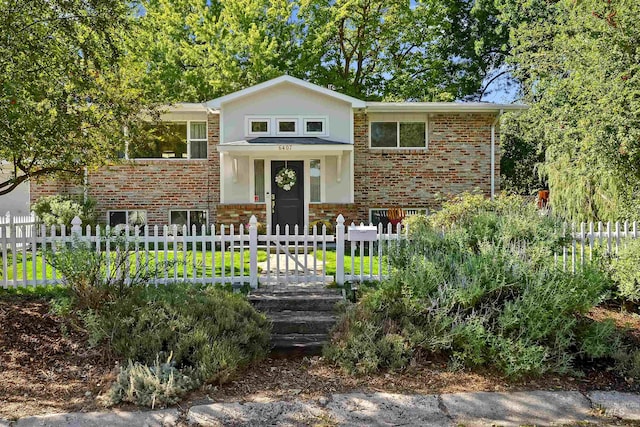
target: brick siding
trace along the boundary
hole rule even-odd
[[[88,174],[88,195],[96,201],[96,210],[99,221],[106,221],[106,215],[108,210],[128,210],[139,209],[146,210],[148,224],[167,224],[169,220],[169,210],[186,209],[208,210],[210,222],[216,222],[216,206],[219,202],[220,185],[219,162],[219,154],[216,149],[219,142],[219,114],[208,114],[208,159],[179,160],[175,159],[134,160],[114,165],[103,167]],[[58,181],[49,180],[32,185],[31,202],[44,195],[59,193],[68,194],[73,191],[78,194],[82,194],[82,189],[70,190],[68,184]]]
[[[322,203],[309,205],[309,223],[321,219],[334,223],[338,214],[343,213],[347,223],[369,221],[369,208],[410,207],[438,208],[441,198],[479,188],[485,195],[490,195],[490,149],[491,127],[496,115],[485,113],[443,113],[430,115],[428,130],[429,149],[369,149],[369,125],[366,113],[356,111],[354,119],[355,204]],[[254,213],[260,222],[266,222],[265,204],[219,204],[220,182],[219,154],[216,149],[219,142],[219,114],[208,114],[208,159],[178,160],[162,159],[129,161],[89,172],[88,195],[96,200],[99,221],[105,221],[107,210],[145,209],[150,224],[165,224],[169,221],[169,209],[189,209],[208,210],[210,223],[245,224]],[[73,182],[40,180],[31,183],[31,203],[43,195],[54,194],[82,194],[82,187]],[[499,139],[496,131],[496,192],[499,188]]]
[[[361,112],[354,114],[355,203],[358,210],[357,221],[368,221],[368,208],[409,207],[419,207],[438,208],[440,198],[478,189],[490,196],[490,155],[491,125],[495,118],[494,114],[456,114],[450,113],[432,114],[429,121],[427,149],[369,149],[369,125],[367,115]],[[496,136],[496,192],[499,187],[499,144]]]
[[[266,224],[266,205],[263,203],[248,203],[246,204],[219,204],[217,207],[217,218],[216,220],[218,224],[233,225],[237,227],[241,224],[248,225],[252,215],[256,216],[259,223]]]

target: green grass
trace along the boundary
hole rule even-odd
[[[204,270],[206,277],[212,277],[212,252],[205,252],[204,263],[201,251],[177,251],[169,250],[165,259],[165,254],[162,250],[158,254],[158,265],[166,265],[167,279],[175,278],[180,279],[185,278],[185,266],[186,268],[186,278],[191,279],[201,278]],[[32,253],[28,252],[24,258],[22,253],[16,253],[16,268],[14,274],[12,253],[8,255],[7,266],[7,279],[20,281],[25,279],[24,270],[26,266],[26,280],[34,280],[34,265]],[[242,265],[240,251],[235,251],[233,255],[233,265],[231,260],[232,255],[229,251],[225,252],[224,265],[225,276],[231,276],[232,264],[235,276],[240,276],[242,271],[248,277],[250,266],[250,258],[249,251],[245,250]],[[39,280],[45,277],[48,281],[53,279],[53,267],[47,262],[45,271],[43,268],[43,253],[37,252],[35,263],[35,275]],[[222,277],[222,256],[221,252],[215,252],[215,277]],[[129,258],[131,272],[136,269],[136,256],[132,253]],[[145,268],[145,257],[143,252],[138,255],[138,264],[141,268]],[[149,260],[149,269],[153,271],[155,263],[155,255],[150,253]],[[258,262],[266,261],[266,251],[258,251]],[[158,278],[165,278],[164,272],[158,272]],[[4,279],[3,272],[0,268],[0,281]],[[111,258],[113,259],[115,255],[112,251]],[[192,268],[195,257],[195,268]],[[57,278],[61,278],[58,272]]]
[[[326,275],[335,275],[336,271],[336,251],[326,251]],[[349,252],[347,251],[344,261],[344,271],[345,275],[351,274],[352,260]],[[366,255],[363,258],[363,275],[368,276],[371,272],[370,263],[371,257]],[[354,275],[360,275],[361,270],[360,267],[360,258],[357,253],[353,260]],[[379,257],[376,255],[373,256],[373,270],[372,274],[376,277],[379,273]],[[382,272],[384,275],[388,274],[387,258],[383,256],[382,265]],[[320,260],[322,260],[323,254],[320,252],[315,255]]]
[[[204,269],[205,277],[212,277],[212,255],[210,251],[205,252],[204,263],[201,251],[195,251],[167,250],[166,261],[164,251],[158,251],[158,265],[166,265],[167,279],[197,279],[202,278]],[[8,253],[7,266],[7,272],[0,268],[0,283],[4,278],[5,273],[8,280],[27,281],[34,281],[34,267],[37,280],[47,279],[52,281],[54,277],[52,265],[48,261],[43,271],[43,256],[40,251],[36,254],[35,267],[31,251],[24,254],[20,252],[16,253],[16,268],[14,274],[13,263],[13,255]],[[245,249],[243,263],[241,263],[240,251],[235,251],[233,255],[233,264],[234,276],[249,275],[250,265],[250,251]],[[326,275],[335,276],[336,272],[336,250],[326,250]],[[218,250],[215,254],[215,277],[222,277],[222,254]],[[225,277],[231,277],[231,252],[225,251],[224,264]],[[365,277],[371,273],[370,264],[370,256],[363,256],[363,270]],[[345,259],[345,275],[351,274],[352,259],[348,250]],[[354,275],[360,275],[360,258],[356,255],[353,260]],[[378,256],[374,254],[372,275],[377,276],[379,272]],[[136,258],[133,252],[129,258],[131,272],[135,272],[136,264]],[[264,262],[268,258],[265,250],[258,250],[258,262]],[[150,252],[149,267],[152,272],[155,264],[155,254]],[[138,263],[143,269],[145,265],[144,252],[140,252],[138,258]],[[388,274],[387,258],[383,256],[383,274]],[[323,252],[319,251],[315,253],[320,265],[323,258]],[[158,273],[159,279],[164,279],[165,275],[163,271]],[[3,261],[0,253],[0,267]],[[115,255],[112,250],[111,256],[112,260]],[[60,272],[55,278],[60,279]],[[192,269],[195,257],[195,268]]]

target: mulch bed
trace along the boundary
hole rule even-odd
[[[86,334],[63,319],[50,313],[49,303],[42,300],[2,296],[0,301],[0,418],[10,419],[53,412],[104,410],[97,398],[108,390],[115,376],[115,363],[103,348],[89,349]],[[381,391],[395,393],[444,393],[468,391],[510,391],[540,389],[549,390],[599,390],[640,391],[639,385],[626,380],[604,366],[586,366],[584,378],[550,375],[530,380],[510,381],[490,372],[449,372],[444,361],[426,361],[401,373],[382,373],[371,376],[352,377],[327,364],[319,357],[298,357],[293,359],[271,358],[260,362],[238,373],[232,381],[220,386],[210,385],[192,393],[187,400],[178,406],[184,408],[196,403],[211,401],[254,401],[278,399],[311,399],[334,393],[358,391]],[[590,316],[597,320],[612,318],[620,326],[628,326],[630,336],[640,341],[640,316],[621,312],[613,306],[594,309]]]
[[[88,349],[86,335],[61,318],[50,313],[50,307],[46,301],[25,299],[16,297],[1,297],[0,306],[0,417],[13,419],[25,416],[53,412],[82,411],[97,409],[95,396],[109,386],[113,376],[113,365],[102,349]]]

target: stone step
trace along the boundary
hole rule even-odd
[[[342,295],[342,289],[332,288],[328,288],[320,286],[307,286],[301,285],[289,286],[282,284],[283,285],[265,286],[251,291],[250,295],[287,295],[292,294],[292,295],[315,294],[338,295]]]
[[[268,313],[268,317],[273,323],[272,333],[276,335],[281,334],[328,334],[331,328],[336,324],[337,316],[325,312],[305,311],[283,311],[279,312]]]
[[[250,295],[249,300],[256,309],[264,312],[299,311],[334,312],[336,304],[343,300],[342,295],[331,294],[305,293],[303,294],[266,294]]]
[[[328,340],[328,334],[294,334],[274,334],[271,339],[272,347],[272,353],[286,353],[287,355],[294,354],[315,355],[321,353],[324,345]]]

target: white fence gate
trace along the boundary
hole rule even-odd
[[[58,253],[63,246],[78,243],[87,245],[90,250],[102,255],[107,266],[104,272],[105,276],[121,275],[124,280],[134,280],[137,275],[143,274],[156,284],[184,281],[203,283],[228,283],[236,285],[246,284],[254,288],[260,283],[269,286],[286,286],[290,284],[343,284],[350,281],[382,280],[391,269],[386,253],[394,242],[407,237],[406,228],[401,225],[346,227],[342,215],[337,218],[335,234],[327,232],[326,225],[321,229],[277,228],[274,234],[258,235],[257,219],[252,216],[249,227],[219,226],[186,227],[168,226],[109,228],[83,227],[79,218],[75,218],[69,234],[66,227],[36,225],[35,217],[0,219],[0,287],[53,285],[63,282],[60,272],[50,263],[52,254]],[[625,244],[626,239],[640,237],[637,223],[584,223],[571,229],[572,242],[556,255],[556,262],[573,271],[592,257],[597,247],[604,252],[614,253]]]

